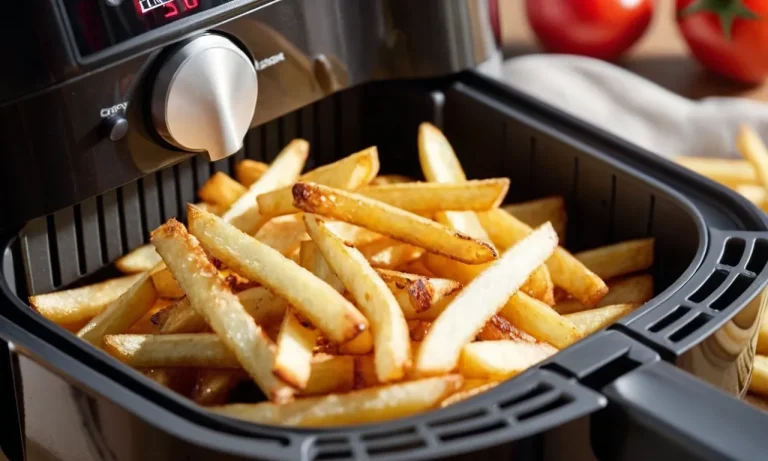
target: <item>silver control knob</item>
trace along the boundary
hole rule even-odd
[[[157,132],[168,142],[182,149],[195,152],[207,152],[211,161],[219,160],[235,153],[243,146],[243,140],[252,122],[258,95],[258,85],[256,71],[252,60],[227,38],[216,35],[203,35],[190,41],[173,52],[162,65],[154,83],[151,99],[152,119]]]

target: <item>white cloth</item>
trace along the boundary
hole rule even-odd
[[[747,123],[768,139],[768,105],[740,98],[711,98],[695,101],[682,97],[624,69],[603,61],[579,56],[542,54],[525,56],[507,60],[500,66],[486,72],[512,86],[641,147],[669,158],[681,155],[724,157],[736,157],[735,138],[740,124]]]

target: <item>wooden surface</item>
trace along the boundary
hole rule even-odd
[[[710,96],[741,96],[757,100],[768,101],[768,83],[755,87],[748,87],[725,80],[702,69],[696,61],[688,55],[687,47],[677,28],[674,18],[674,0],[656,0],[657,5],[654,19],[647,32],[619,63],[625,67],[671,90],[692,98],[700,98]],[[524,8],[524,0],[499,0],[505,54],[511,56],[539,52],[534,36],[527,24]]]

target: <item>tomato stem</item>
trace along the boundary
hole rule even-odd
[[[697,13],[708,12],[714,13],[718,16],[723,33],[727,40],[731,39],[733,22],[737,19],[754,20],[760,19],[760,16],[752,11],[743,4],[742,0],[697,0],[679,12],[681,17],[692,15]]]

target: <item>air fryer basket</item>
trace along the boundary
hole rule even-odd
[[[22,434],[6,433],[0,441],[6,453],[21,439],[39,436],[24,419],[37,409],[51,405],[46,389],[64,388],[61,398],[73,401],[65,421],[81,421],[85,429],[76,432],[95,453],[110,453],[114,459],[144,459],[143,448],[151,447],[156,458],[184,459],[228,456],[265,459],[444,459],[469,453],[523,457],[539,450],[531,437],[589,414],[611,412],[607,399],[597,392],[621,377],[660,363],[656,350],[667,356],[693,351],[708,334],[728,328],[739,329],[717,367],[730,370],[738,358],[753,352],[760,305],[753,300],[766,284],[766,222],[759,212],[738,196],[701,179],[687,177],[679,168],[601,134],[528,98],[469,72],[447,81],[373,84],[339,94],[251,131],[242,153],[212,165],[193,159],[30,223],[6,238],[1,287],[4,295],[0,333],[11,351],[0,376],[13,376],[10,407],[16,406]],[[30,310],[24,301],[26,295],[86,282],[125,252],[147,241],[149,231],[171,216],[183,217],[185,203],[195,199],[195,190],[215,171],[231,172],[236,162],[245,157],[268,161],[295,135],[311,141],[310,168],[371,145],[379,146],[383,172],[420,176],[416,147],[416,125],[427,120],[444,127],[470,177],[510,176],[510,202],[557,194],[565,196],[569,210],[567,247],[578,250],[649,235],[656,237],[655,299],[610,330],[589,337],[542,364],[484,394],[451,407],[387,423],[314,431],[260,426],[214,416],[82,342]],[[36,369],[36,380],[50,381],[50,387],[29,387],[26,370]],[[712,276],[724,279],[701,300],[700,287],[713,287]],[[658,321],[683,307],[688,309],[658,328]],[[719,298],[718,310],[707,306]]]

